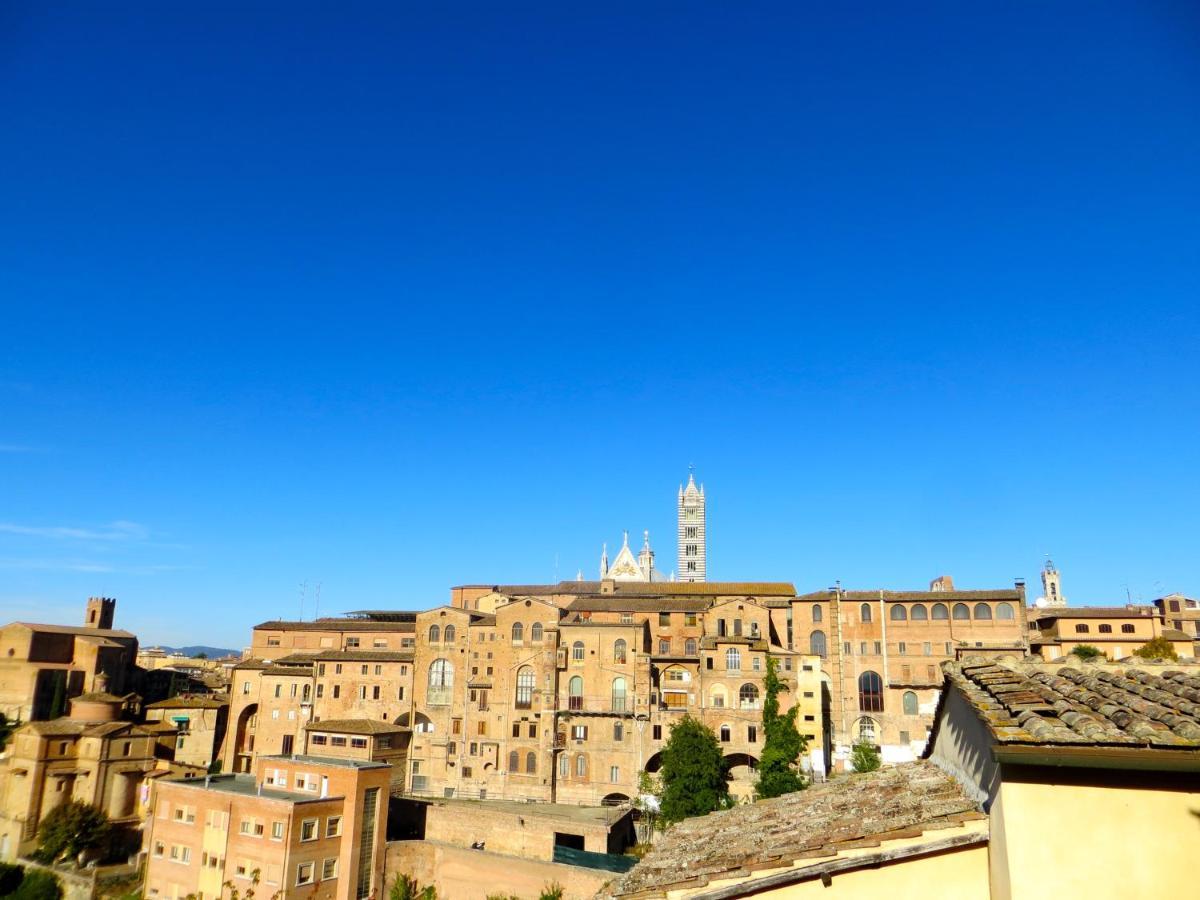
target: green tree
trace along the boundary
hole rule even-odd
[[[24,868],[20,865],[2,862],[0,862],[0,897],[4,897],[14,893],[24,877]]]
[[[431,885],[422,888],[415,878],[402,873],[397,875],[389,891],[389,900],[437,900],[437,893],[435,887]]]
[[[712,730],[689,714],[671,727],[670,736],[662,752],[661,782],[662,786],[661,817],[664,824],[671,824],[693,816],[706,814],[729,805],[728,781],[729,776],[717,739]]]
[[[13,731],[17,727],[15,723],[9,721],[3,713],[0,713],[0,751],[3,751]]]
[[[66,682],[65,673],[58,672],[55,678],[55,687],[51,702],[48,719],[52,720],[60,717],[64,715],[66,711]]]
[[[633,802],[634,807],[640,811],[641,819],[650,830],[654,829],[658,817],[661,804],[661,787],[660,780],[650,773],[643,770],[639,775],[638,793]]]
[[[1083,644],[1079,645],[1072,649],[1071,653],[1083,661],[1091,661],[1104,656],[1103,652],[1095,646]]]
[[[46,863],[76,857],[85,850],[106,849],[112,830],[110,821],[104,811],[94,806],[75,800],[71,800],[53,809],[42,822],[38,831],[38,854]]]
[[[61,883],[57,877],[50,872],[35,869],[26,872],[20,884],[11,896],[13,900],[61,900],[63,893]]]
[[[208,654],[202,651],[197,654],[192,658],[202,660],[208,660]]]
[[[1167,660],[1178,661],[1178,655],[1174,647],[1165,637],[1160,636],[1152,639],[1141,647],[1134,651],[1134,655],[1149,660]]]
[[[803,776],[794,768],[806,745],[795,724],[800,707],[794,705],[784,716],[779,714],[778,695],[783,686],[778,676],[778,661],[774,658],[768,658],[766,675],[764,679],[765,696],[762,719],[764,734],[764,744],[758,768],[759,776],[756,787],[757,797],[770,798],[801,790],[806,786]]]
[[[853,745],[851,755],[851,762],[856,772],[869,772],[879,769],[881,765],[881,760],[879,752],[874,745],[866,741],[859,741]]]

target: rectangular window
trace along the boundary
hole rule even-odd
[[[847,641],[844,644],[844,655],[852,655],[852,646],[851,642]]]
[[[659,724],[655,724],[652,729],[653,739],[656,740],[662,740],[662,726]]]
[[[575,740],[587,740],[588,729],[586,725],[572,725],[572,738]]]
[[[898,647],[898,653],[901,655],[906,655],[907,653],[906,642],[899,642]]]
[[[316,840],[318,836],[318,819],[309,819],[301,821],[300,840],[303,842]]]
[[[343,736],[332,736],[330,739],[330,745],[338,747],[345,747],[347,743],[347,739]]]
[[[364,676],[368,675],[369,667],[367,664],[361,664],[361,674]]]
[[[314,872],[315,864],[312,862],[298,864],[297,871],[297,877],[296,884],[299,886],[313,883],[314,879]]]
[[[155,841],[154,846],[153,855],[156,857],[163,857],[165,853],[165,845],[160,841]]]
[[[530,722],[528,728],[528,737],[532,739],[537,737],[537,723]]]
[[[381,686],[373,686],[373,692],[372,699],[377,700],[381,699]]]
[[[340,696],[340,685],[335,684],[332,688],[332,697],[337,700]]]
[[[325,837],[330,838],[340,836],[342,831],[342,816],[332,816],[327,819]]]
[[[634,619],[632,613],[628,612],[622,612],[620,618],[620,623],[623,624],[629,625],[633,624]]]
[[[693,612],[684,614],[684,624],[688,627],[695,627],[697,624],[697,614]]]
[[[487,724],[485,720],[480,720],[477,724],[477,734],[482,736],[486,736],[487,732]]]
[[[520,736],[521,723],[518,721],[514,721],[512,727],[512,738],[519,738]]]
[[[620,782],[620,773],[619,766],[610,766],[610,782],[616,784]]]
[[[945,642],[945,656],[952,656],[954,655],[952,642]]]
[[[330,880],[337,877],[338,867],[338,859],[334,857],[332,858],[327,858],[323,860],[321,877],[323,881]]]
[[[244,681],[242,687],[242,693],[247,696],[250,692],[251,684],[249,681]]]
[[[351,738],[351,747],[357,749],[365,749],[368,743],[366,738]]]
[[[867,655],[867,648],[868,646],[866,641],[861,641],[859,648],[859,655]]]
[[[660,612],[658,616],[659,625],[662,627],[669,627],[671,623],[671,616],[670,612]]]
[[[399,686],[398,691],[398,700],[405,700],[405,686]]]
[[[660,640],[658,646],[659,655],[669,655],[671,650],[670,640]]]
[[[281,821],[274,821],[272,824],[271,839],[278,841],[284,839],[284,831],[285,823]]]
[[[900,744],[908,744],[910,741],[910,735],[908,731],[900,731]]]
[[[316,696],[319,700],[324,697],[324,684],[317,684],[316,689]]]
[[[757,726],[749,724],[747,732],[747,739],[749,743],[757,743]]]
[[[927,656],[932,656],[932,642],[923,642],[923,654]]]
[[[281,698],[282,686],[283,685],[277,684],[274,687],[274,698]]]
[[[367,689],[365,685],[360,686],[359,693],[359,700],[366,700],[366,693]]]
[[[335,674],[339,674],[339,675],[343,673],[343,667],[341,663],[335,663]]]
[[[354,648],[359,648],[360,644],[360,639],[356,637],[350,637],[346,639],[345,647],[349,649]]]

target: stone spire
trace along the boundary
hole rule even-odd
[[[687,486],[680,485],[678,496],[678,568],[680,581],[702,582],[706,580],[706,501],[703,484],[697,487],[694,478],[694,472],[690,470]]]
[[[1061,591],[1060,574],[1049,557],[1048,557],[1041,573],[1041,578],[1043,585],[1043,596],[1035,600],[1035,606],[1042,608],[1066,607],[1067,601]]]
[[[644,576],[644,580],[649,581],[653,581],[654,557],[654,553],[650,545],[648,530],[644,530],[644,542],[643,547],[638,556],[638,564]]]
[[[600,565],[600,577],[602,581],[604,579],[608,576],[609,566],[606,541],[602,546],[602,553]]]

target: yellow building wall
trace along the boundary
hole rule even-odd
[[[1200,785],[1193,774],[1179,774],[1180,789],[1103,787],[1004,781],[992,813],[992,900],[1080,897],[1137,898],[1194,897],[1200,894],[1193,866],[1200,851]]]
[[[926,857],[911,858],[876,868],[867,868],[833,875],[831,885],[826,887],[816,879],[752,895],[763,900],[800,900],[804,898],[820,898],[824,900],[845,900],[849,898],[886,898],[892,900],[928,900],[937,896],[957,900],[989,900],[987,845],[978,845]],[[714,884],[682,891],[673,891],[666,896],[673,900],[713,890]]]

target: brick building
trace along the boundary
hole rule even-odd
[[[0,710],[9,720],[24,721],[49,719],[66,712],[66,701],[86,692],[107,691],[121,696],[137,689],[139,671],[136,666],[138,640],[132,633],[114,628],[116,599],[93,597],[88,599],[82,627],[22,622],[12,622],[0,628]],[[98,687],[97,679],[103,680],[105,687]]]
[[[309,900],[353,900],[381,895],[390,766],[374,761],[303,756],[261,756],[253,774],[233,774],[183,780],[162,779],[156,784],[153,815],[148,824],[145,897],[218,899],[228,881],[244,895],[258,880],[257,894]]]

